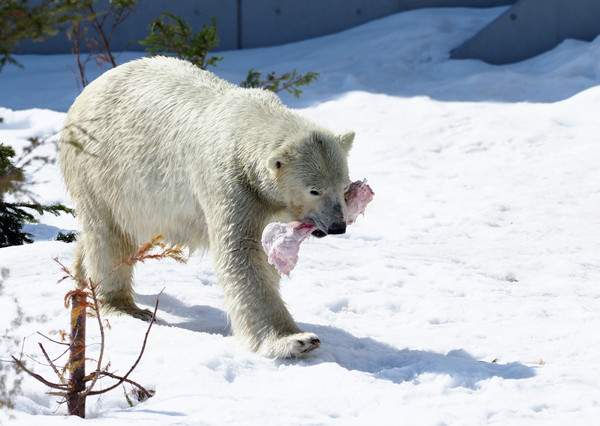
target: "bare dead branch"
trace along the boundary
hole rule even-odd
[[[13,356],[11,356],[14,362],[24,371],[31,376],[45,385],[53,389],[62,389],[67,390],[69,385],[63,384],[58,384],[47,381],[46,379],[28,369],[20,360]]]
[[[118,382],[112,386],[111,386],[100,391],[91,391],[91,388],[88,388],[89,392],[86,395],[95,395],[104,393],[109,391],[117,387],[124,382],[137,366],[144,352],[147,342],[148,336],[150,332],[152,326],[155,321],[157,311],[159,302],[159,298],[164,289],[158,294],[153,315],[145,335],[141,349],[137,359],[129,370],[124,376],[120,378]]]
[[[41,350],[49,364],[54,371],[58,377],[61,383],[64,384],[65,380],[62,374],[60,373],[55,365],[48,355],[46,351],[41,343],[38,343],[41,349]]]
[[[153,392],[151,391],[146,390],[143,386],[138,383],[134,381],[114,374],[106,371],[102,371],[104,372],[101,372],[101,376],[106,376],[115,379],[120,380],[120,381],[117,385],[123,382],[128,383],[138,388],[146,398],[149,398],[153,396]]]
[[[66,346],[70,346],[70,343],[64,342],[64,341],[62,342],[52,339],[45,335],[39,332],[36,333],[39,334],[39,335],[56,344],[64,345]]]

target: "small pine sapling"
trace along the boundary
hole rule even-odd
[[[197,33],[193,33],[191,26],[180,16],[167,12],[162,12],[162,16],[154,20],[149,27],[151,34],[139,42],[146,47],[151,56],[162,55],[166,55],[175,56],[181,59],[185,59],[203,69],[213,66],[225,57],[213,56],[209,57],[209,52],[218,45],[220,40],[217,35],[216,19],[211,17],[211,26],[202,25],[202,30]]]
[[[109,371],[110,364],[104,365],[103,361],[105,349],[105,328],[110,328],[109,323],[101,318],[101,302],[96,291],[99,284],[122,265],[132,265],[152,259],[159,260],[170,258],[180,262],[186,262],[182,247],[166,247],[161,236],[157,235],[148,243],[144,244],[134,256],[121,262],[108,275],[98,282],[76,279],[67,267],[55,259],[65,274],[59,282],[69,279],[76,281],[79,287],[67,293],[65,297],[65,307],[71,307],[71,331],[67,342],[60,342],[47,338],[51,342],[68,346],[69,358],[63,369],[59,369],[50,357],[41,343],[39,345],[46,361],[58,378],[58,382],[52,382],[28,369],[21,360],[13,356],[12,358],[18,367],[37,380],[52,389],[50,394],[62,397],[66,403],[69,414],[85,418],[85,404],[87,396],[98,395],[111,391],[124,383],[134,386],[139,401],[144,400],[153,396],[155,391],[145,389],[142,385],[130,379],[130,375],[139,363],[146,347],[148,336],[156,317],[160,294],[158,294],[153,314],[145,334],[141,349],[137,358],[125,375],[119,376]],[[95,370],[86,375],[85,364],[91,359],[86,358],[86,320],[87,316],[96,318],[100,333],[100,346],[98,358],[95,362]],[[114,378],[114,383],[100,390],[93,390],[100,378]],[[158,253],[151,252],[156,248],[160,249]],[[67,332],[61,334],[66,340]]]
[[[29,138],[30,143],[16,160],[12,159],[17,155],[12,147],[0,144],[0,247],[19,245],[32,242],[31,235],[21,230],[25,223],[37,223],[34,212],[40,214],[49,213],[56,215],[63,213],[74,214],[73,210],[59,203],[49,204],[42,204],[36,201],[33,195],[28,188],[32,183],[26,176],[25,167],[38,167],[34,171],[55,160],[46,156],[32,154],[34,150],[46,143],[47,139],[37,138]],[[30,201],[10,201],[4,196],[9,194],[16,198],[26,196]]]
[[[139,43],[147,46],[146,50],[153,56],[160,55],[171,55],[188,61],[203,69],[213,66],[224,57],[213,56],[209,58],[209,52],[219,44],[217,33],[216,19],[211,17],[212,26],[207,26],[203,24],[202,29],[199,33],[193,33],[191,26],[182,17],[163,11],[163,16],[152,23],[149,27],[151,34]],[[295,69],[278,77],[274,71],[261,80],[262,73],[251,68],[246,79],[240,85],[247,88],[262,88],[276,93],[286,91],[298,99],[303,92],[299,87],[306,86],[317,80],[319,73],[311,71],[302,75]]]
[[[278,93],[284,91],[291,94],[296,98],[299,98],[303,91],[297,87],[306,86],[318,79],[319,73],[311,71],[301,76],[295,68],[292,72],[288,72],[278,77],[274,71],[268,74],[266,78],[261,79],[262,73],[251,68],[249,71],[246,79],[240,85],[246,88],[261,88]]]
[[[71,243],[76,241],[78,234],[77,232],[73,231],[69,232],[58,232],[57,236],[56,236],[55,240],[67,243]]]

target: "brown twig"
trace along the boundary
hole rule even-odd
[[[143,386],[138,383],[134,381],[114,374],[106,371],[102,371],[104,372],[101,372],[101,376],[106,376],[115,379],[120,380],[120,381],[117,385],[123,382],[128,383],[138,388],[146,398],[149,398],[153,396],[153,392],[152,394],[151,391],[146,390]]]
[[[94,285],[89,287],[92,294],[93,305],[94,304],[93,308],[96,314],[99,326],[101,339],[100,349],[100,353],[97,362],[96,370],[92,382],[86,389],[83,395],[84,399],[89,394],[95,385],[98,379],[101,368],[103,357],[105,342],[104,328],[102,324],[99,305]]]
[[[82,89],[86,87],[89,82],[86,77],[85,69],[88,62],[90,58],[83,60],[81,58],[81,39],[86,35],[81,31],[79,22],[73,22],[71,29],[67,33],[73,44],[71,50],[76,60],[77,67],[79,75],[79,82],[82,87]]]
[[[70,343],[64,342],[64,341],[62,342],[52,339],[45,335],[39,332],[36,333],[48,340],[56,344],[64,345],[66,346],[70,346]]]
[[[67,347],[62,353],[53,360],[49,359],[46,353],[45,354],[47,359],[51,366],[54,361],[56,361],[63,357],[66,353],[70,351],[73,344],[74,343],[61,342],[51,339],[48,337],[39,332],[36,333],[54,343],[64,345],[68,346]],[[62,379],[63,375],[59,373],[57,373]],[[41,344],[42,343],[38,343],[42,348],[43,352],[44,350]],[[33,359],[33,358],[26,355],[30,358]],[[65,368],[63,368],[64,372]],[[60,380],[63,381],[63,379]]]
[[[95,12],[92,5],[88,6],[93,16],[95,16],[92,21],[92,25],[101,39],[99,43],[100,44],[105,56],[111,64],[113,68],[117,66],[115,59],[110,47],[111,42],[117,27],[125,20],[129,17],[133,10],[133,8],[116,8],[115,5],[111,5],[110,12],[113,18],[113,23],[110,29],[108,37],[104,28],[108,14],[108,13],[99,18]]]
[[[61,383],[64,384],[65,380],[62,374],[60,373],[55,365],[48,355],[43,346],[41,343],[38,343],[47,361],[58,377]]]
[[[147,342],[148,336],[150,332],[152,326],[155,321],[157,309],[158,309],[159,299],[160,296],[164,290],[164,289],[158,294],[157,298],[154,311],[143,341],[142,347],[139,354],[137,359],[129,370],[124,376],[120,378],[118,382],[112,386],[111,386],[100,391],[91,391],[91,388],[87,388],[90,390],[86,395],[95,395],[104,393],[109,391],[117,387],[124,382],[137,366],[144,352]]]
[[[49,387],[53,389],[61,389],[68,390],[68,384],[56,384],[48,381],[44,378],[25,367],[25,366],[20,360],[13,356],[11,356],[14,362],[24,371],[37,380]]]

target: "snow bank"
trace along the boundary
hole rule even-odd
[[[142,265],[136,272],[137,300],[150,307],[163,287],[159,317],[134,380],[156,390],[156,397],[129,409],[120,390],[88,402],[88,414],[96,424],[395,424],[498,424],[595,424],[600,414],[597,330],[600,326],[600,217],[600,180],[597,109],[600,102],[600,39],[590,43],[567,41],[550,52],[526,62],[498,67],[474,61],[448,61],[446,51],[499,14],[500,10],[434,9],[395,15],[340,34],[281,47],[226,53],[216,72],[232,81],[242,80],[248,68],[286,70],[293,67],[321,72],[319,83],[309,86],[300,102],[284,97],[305,115],[339,131],[350,127],[358,133],[349,161],[352,176],[368,176],[378,201],[369,207],[369,220],[358,221],[346,235],[306,241],[302,258],[291,279],[282,282],[282,296],[304,330],[318,332],[323,345],[301,361],[271,361],[247,352],[231,337],[210,259],[193,255],[185,267],[169,262]],[[40,241],[31,245],[0,249],[0,267],[10,267],[4,298],[17,297],[25,313],[37,319],[11,331],[25,339],[24,351],[40,359],[36,331],[47,333],[67,326],[68,316],[61,303],[68,283],[56,284],[61,275],[52,257],[70,263],[74,244]],[[0,128],[0,140],[12,143],[38,131],[57,131],[64,115],[33,107],[65,111],[78,91],[62,57],[19,57],[26,70],[6,69],[0,76],[0,113],[7,121]],[[0,422],[16,424],[80,422],[62,417],[66,410],[35,381],[26,379],[12,421],[2,412]],[[130,318],[110,317],[107,352],[112,369],[122,373],[136,357],[147,324]],[[36,190],[42,200],[68,202],[55,168],[49,167]],[[64,229],[75,229],[73,222],[44,216],[42,223]],[[2,324],[10,323],[14,310],[0,310]],[[1,347],[2,360],[21,349]],[[35,371],[51,376],[51,372],[32,361]]]

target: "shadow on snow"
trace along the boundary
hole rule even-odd
[[[371,338],[358,338],[343,330],[328,326],[305,324],[304,328],[317,333],[323,342],[321,347],[310,357],[306,361],[311,363],[334,362],[346,369],[368,373],[379,379],[389,380],[395,383],[400,383],[413,380],[422,374],[429,373],[451,376],[452,386],[476,389],[480,381],[496,377],[507,379],[525,379],[535,376],[535,369],[516,362],[507,364],[489,363],[479,361],[462,349],[454,350],[446,354],[439,354],[434,352],[405,349],[401,350],[387,344],[379,342]]]
[[[535,368],[516,362],[506,364],[490,363],[479,361],[462,349],[453,350],[446,354],[417,350],[399,349],[371,338],[359,338],[341,329],[329,326],[309,324],[301,324],[302,329],[317,333],[321,339],[323,346],[301,361],[311,365],[332,362],[348,370],[361,371],[372,375],[378,379],[390,380],[395,383],[400,383],[413,380],[423,374],[429,373],[449,376],[452,381],[452,386],[476,389],[481,381],[495,377],[506,379],[526,379],[535,376]],[[231,332],[226,315],[222,310],[208,306],[188,306],[175,297],[162,294],[159,307],[159,324],[180,328],[192,331],[229,336]],[[156,299],[156,295],[137,295],[138,300],[143,304],[152,305]],[[182,321],[172,321],[160,319],[160,311],[179,317]],[[279,362],[296,363],[294,359]]]
[[[160,296],[159,308],[157,312],[157,324],[184,329],[191,331],[227,336],[231,335],[231,330],[227,320],[227,316],[222,310],[208,306],[191,306],[187,305],[177,298],[163,292]],[[136,301],[153,309],[158,295],[142,295],[136,294]],[[161,312],[170,314],[179,317],[182,321],[167,320],[161,317]]]

